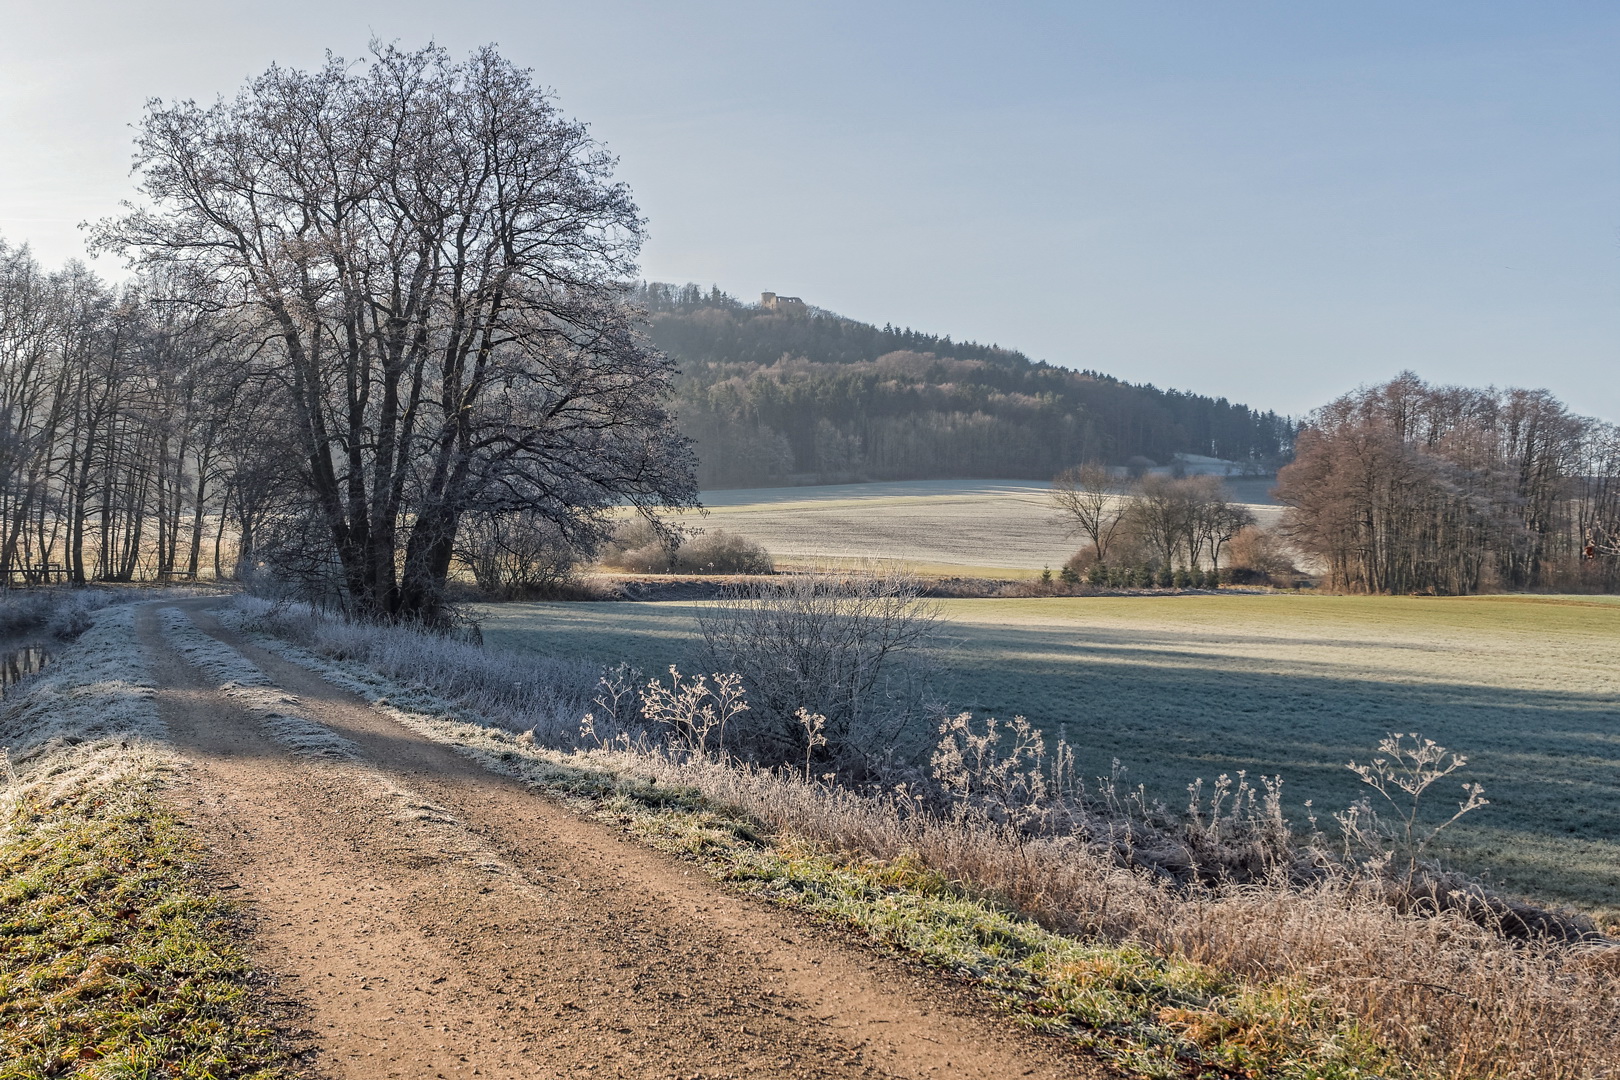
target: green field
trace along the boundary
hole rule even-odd
[[[1106,774],[1114,757],[1168,804],[1184,802],[1186,782],[1240,769],[1284,776],[1294,816],[1309,797],[1320,812],[1344,807],[1363,790],[1343,763],[1367,759],[1379,738],[1391,731],[1418,731],[1470,756],[1466,777],[1483,782],[1492,804],[1457,826],[1450,861],[1517,892],[1620,912],[1620,607],[1616,598],[1499,596],[1452,598],[1227,595],[943,601],[949,668],[943,688],[953,704],[1004,717],[1022,714],[1076,743],[1088,775]],[[654,673],[673,663],[693,665],[695,604],[494,604],[479,611],[490,644],[607,661],[624,659]],[[1457,798],[1455,784],[1441,798]]]
[[[707,492],[702,497],[709,514],[682,518],[683,525],[736,532],[764,546],[783,565],[823,565],[872,559],[898,562],[924,573],[1011,577],[1032,576],[1044,567],[1059,568],[1081,544],[1048,503],[1049,485],[1030,481],[939,480]],[[1239,479],[1228,482],[1235,498],[1249,501],[1258,518],[1272,521],[1281,511],[1269,502],[1270,479]]]

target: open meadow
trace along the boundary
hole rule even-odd
[[[884,483],[715,491],[702,494],[708,515],[687,517],[682,524],[737,533],[764,546],[782,566],[823,565],[862,560],[896,561],[920,572],[985,576],[1029,576],[1045,567],[1057,570],[1081,544],[1048,501],[1050,485],[1033,481],[936,480]],[[1229,480],[1229,488],[1265,523],[1281,512],[1268,496],[1271,478]]]
[[[1462,778],[1483,782],[1491,804],[1454,827],[1448,861],[1517,893],[1620,913],[1620,602],[1613,598],[1529,596],[1448,598],[1356,597],[1280,594],[968,600],[940,601],[947,663],[939,688],[951,705],[1005,718],[1021,714],[1076,745],[1085,775],[1106,775],[1116,758],[1152,795],[1179,806],[1189,781],[1238,771],[1283,775],[1290,817],[1303,828],[1307,798],[1324,821],[1367,791],[1343,765],[1353,759],[1365,762],[1385,733],[1418,731],[1470,756]],[[653,674],[674,663],[690,671],[699,662],[695,603],[492,604],[477,609],[489,644],[605,663],[625,660]],[[1448,780],[1433,796],[1437,813],[1462,795],[1458,784]]]

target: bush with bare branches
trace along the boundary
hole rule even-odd
[[[481,513],[465,517],[457,539],[456,556],[473,575],[480,591],[491,599],[534,599],[558,596],[575,582],[579,555],[554,523],[537,515],[522,511],[509,513]]]
[[[937,606],[923,599],[917,578],[896,572],[845,575],[800,574],[735,587],[698,617],[710,669],[737,672],[742,678],[752,706],[747,755],[766,764],[805,760],[808,736],[797,712],[802,708],[824,718],[823,744],[811,757],[844,774],[862,774],[877,761],[902,752],[907,732],[926,730],[919,722],[932,708],[930,689]]]
[[[644,519],[636,518],[620,524],[600,555],[603,565],[622,571],[648,574],[659,573],[704,575],[715,574],[764,575],[774,573],[774,563],[768,552],[758,543],[726,530],[694,530],[683,532],[657,526]]]

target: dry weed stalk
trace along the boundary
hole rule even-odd
[[[797,713],[800,707],[823,717],[822,739],[815,747],[824,763],[845,776],[865,774],[872,761],[893,750],[926,711],[938,609],[923,598],[915,575],[889,570],[854,574],[793,574],[729,588],[721,601],[698,614],[707,662],[712,670],[739,672],[755,712],[748,727],[745,757],[751,760],[783,765],[805,756],[807,736]]]
[[[1352,762],[1346,766],[1390,804],[1398,817],[1393,827],[1383,822],[1363,803],[1337,816],[1347,842],[1376,852],[1388,841],[1394,842],[1389,857],[1406,859],[1405,879],[1409,881],[1417,874],[1424,851],[1440,833],[1465,815],[1488,804],[1481,784],[1466,782],[1462,784],[1465,795],[1456,812],[1443,822],[1425,827],[1421,820],[1424,796],[1435,783],[1466,765],[1467,758],[1415,733],[1391,734],[1379,742],[1380,755],[1367,766]]]
[[[805,745],[804,778],[808,783],[811,776],[812,759],[816,750],[827,745],[827,739],[824,734],[826,723],[826,717],[818,713],[813,713],[801,706],[795,714],[805,732]]]
[[[726,755],[725,735],[727,724],[750,709],[742,692],[740,676],[733,674],[715,674],[711,685],[706,675],[684,678],[675,666],[671,664],[669,687],[657,679],[650,680],[640,692],[640,712],[649,724],[666,728],[675,745],[689,755],[707,758],[710,753],[708,742],[711,733],[716,737],[715,752],[723,759]]]

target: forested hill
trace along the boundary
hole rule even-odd
[[[766,486],[792,482],[966,477],[1048,479],[1063,468],[1091,458],[1118,463],[1142,456],[1164,464],[1180,452],[1274,465],[1291,453],[1293,428],[1288,419],[1218,399],[1127,383],[1105,375],[1056,367],[1004,348],[858,322],[810,307],[767,309],[697,285],[642,285],[637,298],[649,313],[651,339],[680,364],[676,403],[683,429],[697,441],[703,488]]]

